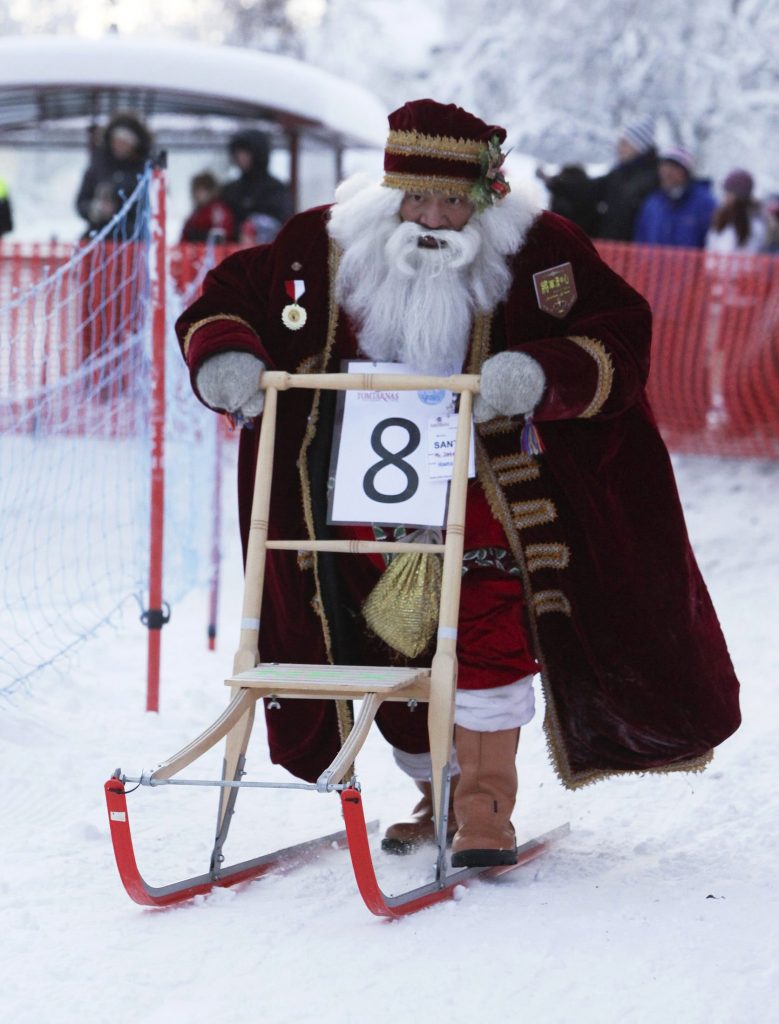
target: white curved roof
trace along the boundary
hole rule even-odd
[[[106,113],[106,93],[112,96],[110,109],[125,105],[149,115],[160,113],[213,114],[273,119],[288,127],[319,129],[340,137],[345,144],[383,147],[387,132],[386,110],[376,96],[361,87],[308,64],[286,57],[250,49],[176,41],[161,41],[135,37],[108,36],[98,40],[48,36],[17,36],[0,39],[0,128],[19,127],[36,121]]]

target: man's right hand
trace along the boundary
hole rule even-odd
[[[264,405],[264,392],[259,386],[261,376],[266,367],[260,359],[248,352],[229,351],[209,357],[202,365],[196,374],[196,386],[201,397],[210,407],[223,410],[249,420],[260,415]]]

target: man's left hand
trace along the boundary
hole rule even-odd
[[[506,351],[499,353],[485,361],[481,370],[480,393],[474,401],[474,422],[483,422],[499,415],[514,416],[532,412],[541,400],[546,382],[544,371],[540,364],[527,353]]]

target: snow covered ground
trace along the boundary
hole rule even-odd
[[[459,899],[392,924],[373,917],[358,898],[346,852],[326,851],[315,863],[164,911],[141,909],[125,895],[114,866],[101,786],[117,765],[130,775],[152,766],[188,742],[221,711],[238,630],[241,587],[234,515],[228,514],[218,651],[205,650],[207,595],[200,591],[176,606],[164,634],[160,714],[145,714],[145,633],[130,610],[121,629],[90,643],[66,672],[45,676],[0,708],[0,767],[4,788],[3,869],[0,884],[0,1019],[11,1024],[246,1024],[319,1024],[519,1020],[535,1024],[660,1024],[737,1024],[774,1020],[777,986],[777,808],[776,682],[779,677],[777,614],[779,463],[682,458],[674,460],[693,542],[722,621],[743,686],[744,726],[719,751],[707,774],[613,780],[570,794],[559,786],[547,759],[539,717],[523,733],[519,758],[521,787],[515,822],[522,837],[570,820],[572,832],[553,852],[499,883],[475,885]],[[140,868],[153,885],[206,870],[215,816],[214,789],[142,788],[128,799]],[[336,796],[247,790],[241,795],[227,850],[233,861],[341,828]],[[399,775],[380,736],[372,736],[359,763],[366,813],[386,823],[411,808],[412,784]],[[378,850],[373,842],[385,892],[424,882],[431,858],[387,859]],[[261,724],[249,750],[249,778],[277,777],[265,760]],[[221,752],[215,750],[198,764],[198,777],[217,774]]]

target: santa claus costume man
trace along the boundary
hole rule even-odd
[[[520,728],[534,716],[533,678],[542,679],[549,754],[563,784],[572,789],[613,774],[702,769],[739,723],[738,685],[717,618],[689,544],[669,459],[646,398],[652,316],[645,300],[603,262],[582,232],[507,183],[502,168],[505,131],[455,106],[419,99],[390,114],[383,182],[350,181],[339,188],[334,204],[293,216],[273,244],[236,252],[207,276],[201,296],[176,324],[196,395],[209,407],[251,422],[262,414],[261,372],[266,368],[297,372],[336,372],[352,358],[404,362],[415,372],[443,375],[462,371],[481,374],[481,392],[475,404],[477,476],[469,483],[457,649],[453,863],[456,867],[515,862],[515,839],[511,819],[517,792],[516,755]],[[385,568],[381,558],[269,551],[263,602],[261,646],[263,661],[348,664],[429,663],[430,653],[401,654],[367,624],[364,609]],[[294,390],[279,402],[276,462],[269,537],[373,536],[370,527],[331,526],[327,521],[327,481],[335,413],[335,393]],[[314,781],[336,754],[343,728],[335,701],[289,701],[266,711],[271,759],[301,778]],[[410,820],[389,826],[383,846],[395,853],[434,838],[425,710],[387,702],[376,722],[423,795]],[[244,545],[248,532],[258,430],[243,430],[239,458],[239,507]]]

